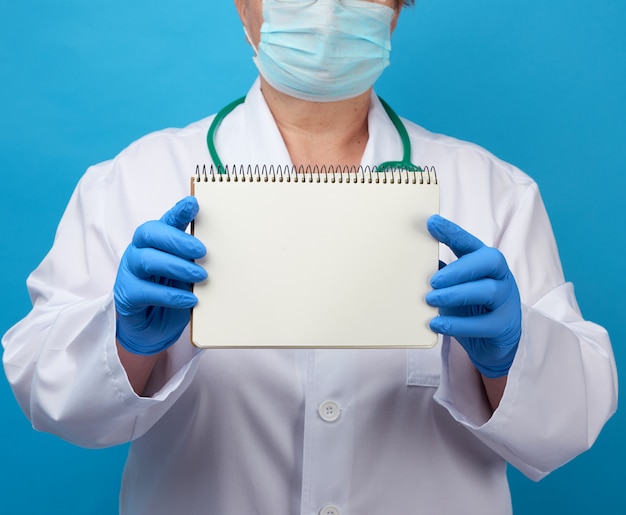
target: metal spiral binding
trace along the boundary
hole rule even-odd
[[[204,164],[196,166],[195,175],[195,182],[280,182],[309,183],[367,183],[400,184],[438,184],[437,174],[434,166],[419,167],[415,172],[401,168],[388,168],[379,171],[377,167],[319,166],[305,166],[281,165],[232,166],[218,167]]]

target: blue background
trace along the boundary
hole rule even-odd
[[[626,364],[623,291],[626,285],[622,274],[625,245],[626,30],[626,3],[622,0],[418,0],[417,8],[404,11],[393,41],[392,64],[376,87],[398,112],[430,129],[478,143],[523,169],[539,182],[557,236],[567,278],[574,282],[583,314],[610,329],[620,370]],[[26,314],[30,305],[23,281],[51,246],[54,231],[75,184],[88,165],[110,158],[144,133],[170,126],[181,126],[212,113],[247,90],[256,74],[232,1],[166,0],[156,1],[2,0],[0,7],[0,146],[2,242],[0,248],[0,334]],[[17,405],[4,378],[0,382],[0,404],[3,416],[0,426],[0,512],[14,514],[114,514],[126,447],[95,451],[77,448],[48,435],[34,432]],[[626,424],[621,411],[605,427],[594,448],[536,485],[513,470],[510,474],[515,510],[517,515],[551,513],[625,513],[626,502],[623,482]]]

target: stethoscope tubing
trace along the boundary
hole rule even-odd
[[[401,161],[387,161],[375,167],[375,172],[382,172],[392,169],[399,169],[418,172],[422,171],[421,167],[414,165],[411,161],[411,145],[409,136],[405,126],[400,118],[387,103],[380,97],[378,97],[384,109],[397,130],[402,142],[403,150],[403,155]],[[244,96],[230,103],[221,109],[215,116],[207,132],[207,146],[213,163],[219,174],[223,174],[227,173],[216,148],[215,141],[215,136],[218,129],[225,118],[238,106],[244,102],[246,97]]]

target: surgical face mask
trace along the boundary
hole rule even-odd
[[[389,64],[391,25],[395,10],[387,6],[364,0],[263,0],[262,4],[264,21],[259,44],[254,61],[260,73],[269,84],[281,92],[303,100],[323,102],[336,101],[352,98],[368,90]]]

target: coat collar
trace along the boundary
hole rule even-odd
[[[224,165],[233,166],[271,166],[292,166],[291,160],[284,142],[273,117],[261,92],[259,79],[257,79],[248,93],[245,102],[226,117],[216,134],[216,147]],[[386,161],[400,159],[402,155],[402,145],[398,132],[389,118],[376,95],[372,93],[371,104],[368,116],[368,125],[369,137],[360,165],[372,167]]]

